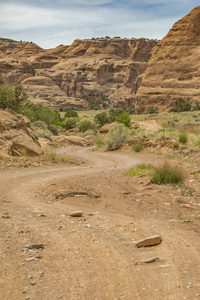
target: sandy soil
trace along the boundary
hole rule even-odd
[[[139,163],[150,163],[158,161],[157,156],[123,152],[107,153],[93,152],[88,148],[68,147],[58,151],[79,161],[80,165],[62,164],[56,164],[48,166],[9,169],[0,171],[1,233],[0,240],[1,244],[0,293],[0,298],[4,300],[39,299],[51,300],[63,299],[112,300],[123,299],[128,300],[139,299],[143,300],[150,299],[200,299],[200,190],[199,179],[191,177],[183,188],[176,188],[170,185],[158,186],[150,184],[146,178],[128,177],[125,171]],[[156,234],[162,235],[162,243],[156,246],[143,248],[136,248],[135,241]],[[56,197],[55,195],[64,190],[80,192],[85,191],[88,195],[72,195],[68,197]],[[44,249],[27,249],[26,244],[43,243]],[[83,211],[83,216],[78,218],[69,217],[77,209]],[[154,257],[159,257],[157,261],[150,263],[143,263],[142,259],[148,259]],[[191,167],[188,162],[184,168]],[[91,197],[92,193],[99,197]]]

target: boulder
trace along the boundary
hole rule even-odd
[[[108,133],[109,130],[113,127],[118,124],[117,122],[113,122],[113,123],[106,124],[101,127],[99,131],[101,133]]]
[[[32,130],[28,126],[30,122],[27,118],[12,111],[8,109],[4,110],[5,109],[0,109],[0,152],[2,156],[23,156],[21,155],[37,156],[42,154],[42,150],[37,138]]]
[[[74,145],[84,147],[91,146],[91,144],[87,139],[77,136],[67,136],[62,135],[58,136],[52,136],[52,139],[53,141],[58,143],[64,146],[65,145]]]

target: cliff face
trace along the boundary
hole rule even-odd
[[[31,101],[38,104],[41,103],[47,106],[56,108],[66,105],[70,105],[82,108],[89,108],[91,104],[117,105],[120,106],[133,105],[135,94],[141,82],[141,77],[145,70],[152,53],[153,48],[158,43],[154,40],[138,39],[98,39],[94,40],[75,40],[71,46],[65,46],[61,45],[53,49],[45,50],[32,43],[23,43],[0,41],[0,77],[6,85],[18,82],[22,84]]]
[[[172,28],[162,41],[157,44],[150,60],[141,85],[137,92],[136,99],[136,109],[138,113],[145,111],[146,107],[151,105],[155,105],[162,111],[174,109],[179,102],[186,101],[194,102],[196,101],[200,101],[199,95],[200,95],[200,17],[200,5],[191,11],[190,13],[174,24]]]

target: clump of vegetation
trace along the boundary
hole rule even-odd
[[[173,148],[178,148],[179,147],[179,143],[177,142],[173,142]]]
[[[147,165],[145,164],[140,164],[136,166],[135,167],[130,169],[127,173],[127,175],[132,176],[130,177],[135,176],[142,176],[140,177],[146,176],[152,173],[153,168],[152,165],[148,164]]]
[[[139,139],[138,140],[134,140],[132,144],[132,148],[135,152],[139,152],[142,151],[143,147],[143,141]]]
[[[176,111],[179,112],[189,111],[191,110],[191,106],[192,107],[190,102],[181,100],[182,101],[179,101],[176,105]]]
[[[103,147],[105,144],[103,140],[99,137],[98,137],[96,141],[96,147],[99,148]]]
[[[23,89],[24,88],[20,85],[14,85],[13,87],[5,86],[2,84],[0,84],[0,108],[4,108],[3,109],[7,108],[11,109],[16,112],[19,113],[21,112],[21,108],[23,104],[27,101],[28,97],[24,92]]]
[[[122,144],[126,143],[127,139],[128,139],[129,131],[127,127],[123,124],[117,124],[117,125],[110,129],[108,133],[106,143],[107,141],[107,149],[110,150],[115,150],[119,149],[122,145]]]
[[[27,103],[27,104],[21,107],[21,113],[27,117],[31,122],[34,122],[39,120],[42,121],[48,125],[46,126],[54,125],[58,126],[62,125],[62,120],[58,111],[54,110],[51,110],[50,108],[42,106],[43,105],[36,105],[32,103]]]
[[[121,123],[128,127],[130,126],[130,124],[131,118],[128,112],[127,111],[123,111],[121,114],[115,117],[115,121],[119,123]]]
[[[179,132],[178,138],[179,142],[183,144],[186,144],[188,140],[188,135],[186,133],[182,132],[180,134]]]
[[[68,130],[73,128],[75,127],[77,123],[77,119],[72,117],[70,118],[64,118],[62,122],[62,127]]]
[[[106,112],[103,112],[98,114],[94,117],[94,121],[97,125],[102,126],[108,123],[110,122],[108,121],[110,121],[108,116]]]
[[[151,106],[147,107],[147,111],[146,109],[147,114],[157,114],[158,112],[158,108],[154,106]]]
[[[152,173],[152,177],[151,182],[157,184],[162,184],[171,183],[177,185],[179,185],[183,183],[185,179],[185,171],[179,165],[170,163],[171,162],[165,161],[163,164],[156,167],[154,167],[154,171]]]
[[[91,109],[94,110],[100,110],[101,108],[99,104],[95,103],[91,103],[90,106]]]
[[[47,127],[46,123],[40,120],[34,122],[33,121],[32,126],[39,128],[43,130],[46,130],[47,128]]]
[[[65,113],[65,117],[68,118],[78,118],[78,113],[74,110],[69,110]]]
[[[87,120],[83,120],[79,125],[78,129],[80,130],[78,131],[85,132],[87,130],[92,128],[92,123],[91,122]]]

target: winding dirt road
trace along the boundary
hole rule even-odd
[[[69,147],[59,150],[60,154],[75,158],[79,161],[79,165],[64,164],[18,169],[0,170],[1,238],[0,299],[7,300],[35,299],[54,300],[61,299],[112,300],[123,299],[128,300],[139,299],[143,300],[168,299],[200,299],[200,237],[198,224],[191,225],[192,210],[172,204],[174,199],[181,197],[180,191],[170,186],[162,186],[148,185],[148,180],[135,177],[131,178],[126,175],[126,171],[131,167],[142,162],[149,163],[156,159],[152,156],[137,155],[132,153],[105,153],[93,152],[88,148]],[[162,244],[153,247],[139,248],[135,247],[135,241],[156,234],[162,235]],[[87,191],[88,195],[72,195],[68,197],[55,198],[55,194],[64,190]],[[76,210],[83,210],[83,217],[73,218],[69,215]],[[43,244],[44,248],[38,249],[27,249],[26,244]],[[142,260],[157,257],[157,261],[143,264]],[[90,193],[96,193],[99,197],[90,197]],[[196,206],[195,215],[199,214],[199,206]]]

